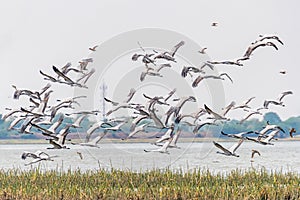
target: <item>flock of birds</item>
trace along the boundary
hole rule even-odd
[[[95,69],[89,69],[89,64],[94,61],[90,58],[80,60],[78,67],[72,67],[71,62],[60,68],[53,66],[51,74],[40,71],[42,78],[48,82],[41,90],[20,89],[14,85],[13,98],[16,100],[24,96],[29,100],[30,106],[10,110],[3,116],[2,120],[12,119],[8,130],[16,130],[22,134],[42,134],[51,145],[50,149],[68,149],[67,144],[86,146],[99,148],[98,144],[108,132],[125,131],[121,129],[125,124],[130,126],[129,131],[121,140],[130,140],[139,134],[145,134],[150,128],[156,130],[158,136],[152,144],[158,148],[147,149],[143,152],[152,152],[169,153],[168,148],[181,149],[176,143],[182,132],[182,125],[188,126],[196,136],[203,127],[216,126],[223,124],[230,120],[228,113],[238,109],[244,111],[245,115],[238,123],[242,123],[254,115],[263,115],[262,111],[270,109],[270,106],[285,106],[283,100],[285,96],[293,94],[291,90],[282,92],[277,99],[270,99],[263,102],[261,107],[254,109],[249,104],[255,97],[250,98],[239,104],[233,101],[220,112],[214,110],[205,104],[192,113],[185,113],[183,107],[187,104],[193,104],[198,100],[193,96],[182,96],[175,99],[176,88],[163,95],[151,96],[143,92],[143,97],[146,103],[132,101],[137,91],[132,87],[124,101],[117,102],[105,96],[104,101],[111,105],[111,109],[105,114],[106,119],[95,122],[86,130],[82,130],[82,121],[92,115],[97,115],[100,111],[96,110],[88,111],[72,112],[75,107],[80,105],[80,100],[87,96],[79,96],[63,99],[56,99],[57,104],[49,106],[49,100],[53,91],[50,83],[65,85],[71,87],[79,87],[83,89],[88,89],[87,82],[94,73]],[[192,78],[191,86],[195,88],[205,79],[213,79],[224,81],[226,77],[233,83],[232,78],[225,72],[215,75],[208,73],[215,70],[216,65],[224,65],[243,66],[243,63],[250,59],[254,51],[263,47],[271,47],[278,51],[277,42],[284,45],[278,36],[265,36],[261,35],[256,41],[250,44],[243,56],[233,60],[215,61],[206,61],[200,66],[183,66],[180,75],[184,78],[188,76]],[[170,68],[177,63],[176,54],[185,43],[181,41],[170,50],[164,51],[154,49],[146,51],[138,42],[142,53],[135,53],[131,58],[133,62],[141,62],[145,67],[139,77],[141,82],[150,76],[164,78],[161,71]],[[221,132],[225,136],[238,139],[238,142],[228,149],[213,140],[214,146],[221,150],[217,152],[227,156],[240,156],[235,152],[246,139],[262,145],[272,145],[272,140],[276,139],[276,135],[281,131],[285,132],[280,126],[268,123],[262,130],[256,130],[232,134]],[[26,152],[22,153],[22,159],[33,158],[27,165],[46,160],[51,160],[55,157],[40,150],[36,152]],[[71,141],[68,137],[71,128],[87,133],[84,142],[76,143]],[[125,109],[133,113],[129,116],[117,118],[111,116],[121,109]],[[65,123],[65,116],[76,116],[72,123]],[[167,110],[163,115],[159,115],[158,111],[162,109]],[[290,134],[291,138],[297,130],[291,128]],[[252,150],[252,159],[255,154],[261,155],[258,151]],[[202,48],[198,53],[205,54],[206,48]],[[88,49],[95,52],[98,45]],[[82,160],[82,153],[77,152]],[[253,134],[258,135],[253,138]],[[104,131],[96,131],[100,129]]]

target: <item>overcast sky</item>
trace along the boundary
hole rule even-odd
[[[129,31],[142,28],[160,28],[175,31],[192,39],[200,45],[208,48],[207,53],[212,60],[221,60],[232,59],[243,55],[248,45],[257,39],[259,34],[274,34],[279,36],[284,43],[284,47],[278,44],[280,50],[276,51],[270,48],[262,48],[256,51],[250,60],[241,68],[226,66],[219,66],[218,71],[228,72],[234,80],[234,84],[224,83],[226,102],[234,100],[238,103],[256,95],[253,107],[260,107],[264,99],[276,99],[281,92],[291,90],[294,94],[283,99],[287,107],[283,108],[271,107],[284,119],[291,116],[300,116],[299,96],[300,88],[298,84],[299,68],[299,42],[300,24],[299,1],[247,1],[180,1],[168,0],[164,1],[154,0],[150,1],[130,0],[115,1],[111,0],[103,1],[75,1],[71,0],[57,1],[19,0],[21,1],[6,1],[1,3],[0,12],[1,27],[0,32],[0,64],[2,71],[0,90],[0,112],[3,112],[5,107],[13,107],[15,102],[12,98],[13,89],[12,84],[22,88],[40,89],[45,83],[39,74],[39,70],[50,71],[52,65],[61,66],[68,62],[75,64],[80,60],[89,56],[88,48],[96,44],[100,44],[119,34]],[[288,73],[284,76],[278,72],[285,69]],[[211,27],[211,22],[218,22],[218,27]]]

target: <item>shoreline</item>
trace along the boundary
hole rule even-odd
[[[1,139],[0,141],[0,145],[7,144],[48,144],[48,142],[44,139]],[[217,138],[213,137],[205,138],[199,138],[195,137],[197,138],[180,138],[179,142],[183,143],[200,142],[210,142],[214,141],[225,142],[229,142],[236,141],[235,139],[229,138],[228,139],[224,138]],[[126,141],[122,141],[121,139],[110,138],[106,138],[100,141],[100,143],[149,143],[153,142],[156,138],[144,139],[138,139],[140,138],[135,139],[131,139]],[[300,141],[300,137],[295,137],[293,138],[279,138],[278,141]],[[82,140],[80,139],[72,139],[73,142],[82,142]]]

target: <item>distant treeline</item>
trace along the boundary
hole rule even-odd
[[[294,127],[296,130],[300,130],[300,116],[296,117],[291,117],[284,121],[281,120],[277,113],[271,112],[266,113],[261,121],[256,118],[251,119],[243,122],[244,123],[239,123],[239,120],[233,119],[227,122],[221,123],[217,126],[206,126],[201,129],[197,135],[197,137],[221,137],[220,132],[222,131],[226,133],[237,133],[247,131],[258,131],[262,130],[264,126],[266,126],[267,122],[278,125],[284,129],[286,133],[280,132],[278,137],[282,138],[289,137],[289,130]],[[7,130],[12,120],[5,120],[7,121],[0,120],[0,139],[35,139],[44,138],[40,131],[36,129],[31,130],[38,134],[27,134],[19,133],[17,129],[20,127],[22,122],[16,126],[16,130]],[[87,117],[82,123],[82,128],[78,129],[70,128],[70,137],[73,133],[72,139],[77,136],[75,134],[81,133],[85,133],[89,128],[95,121],[89,120]],[[111,133],[109,137],[119,138],[124,136],[124,132],[128,134],[130,127],[130,123],[133,119],[128,119],[128,123],[122,126],[123,133],[122,131]],[[193,127],[191,127],[187,124],[181,123],[180,126],[183,132],[192,133]],[[64,124],[73,123],[74,119],[70,117],[66,117],[64,120]],[[150,128],[146,131],[152,132],[159,131],[154,128]],[[142,123],[146,123],[151,121],[143,120]],[[98,129],[99,132],[103,131],[102,129]],[[63,126],[57,130],[59,131]],[[0,113],[0,119],[2,116]],[[58,118],[58,116],[55,117]]]

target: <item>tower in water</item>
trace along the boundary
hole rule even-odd
[[[104,81],[103,82],[100,87],[100,97],[101,101],[100,99],[101,106],[102,120],[104,121],[108,120],[106,118],[106,103],[104,99],[106,96],[106,92],[108,88]]]

